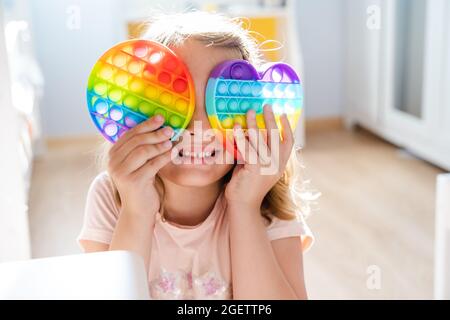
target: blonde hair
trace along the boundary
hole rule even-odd
[[[140,38],[155,41],[170,47],[180,46],[188,39],[194,39],[208,46],[220,47],[238,51],[244,60],[248,61],[257,67],[264,63],[257,41],[243,25],[244,21],[240,19],[233,19],[220,14],[193,11],[184,13],[170,14],[160,14],[154,15],[141,27],[146,30]],[[302,179],[301,174],[302,165],[297,156],[297,152],[294,150],[281,177],[264,198],[261,208],[261,214],[270,222],[273,216],[283,220],[295,219],[299,215],[307,216],[310,211],[309,200],[311,194],[307,192],[305,187],[308,182]],[[164,196],[164,187],[161,179],[157,175],[156,184],[162,200]],[[102,166],[105,167],[107,151],[109,143],[102,154]],[[120,198],[116,188],[115,191],[116,199],[120,205]],[[162,213],[165,209],[161,207]]]

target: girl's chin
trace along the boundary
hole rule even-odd
[[[167,177],[165,178],[170,180],[171,182],[176,184],[180,186],[189,187],[204,187],[212,184],[216,182],[221,179],[221,176],[217,177],[213,176],[209,176],[192,174],[181,174],[175,176]]]
[[[233,164],[227,165],[183,164],[177,165],[171,164],[161,170],[160,173],[161,177],[170,181],[178,185],[196,187],[206,186],[216,182],[223,178],[233,167]]]

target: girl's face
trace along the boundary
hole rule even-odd
[[[207,82],[212,69],[218,64],[226,60],[235,59],[242,59],[241,55],[237,50],[207,46],[203,43],[192,39],[187,39],[181,47],[172,48],[175,53],[184,61],[188,68],[194,81],[196,106],[192,119],[181,140],[175,148],[180,151],[177,158],[173,160],[159,171],[159,175],[163,180],[167,180],[178,185],[187,186],[205,186],[216,182],[226,175],[234,166],[230,160],[230,155],[225,153],[221,142],[211,134],[212,130],[206,113],[205,100],[205,91]],[[227,156],[228,161],[224,161]]]

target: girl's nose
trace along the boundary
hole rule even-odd
[[[202,105],[196,106],[193,116],[191,120],[186,129],[187,130],[192,133],[195,133],[195,131],[200,130],[204,131],[209,130],[211,129],[211,125],[210,125],[208,117],[206,113],[205,107],[202,103]]]

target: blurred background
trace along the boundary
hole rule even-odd
[[[99,171],[95,161],[102,140],[90,119],[85,100],[87,78],[93,65],[103,52],[118,42],[134,36],[139,25],[155,8],[170,12],[197,9],[222,12],[231,16],[247,18],[248,28],[259,33],[258,41],[277,40],[282,46],[273,42],[263,44],[267,60],[289,62],[300,72],[305,88],[305,111],[296,132],[296,138],[305,167],[305,180],[322,194],[307,221],[316,238],[315,244],[305,256],[306,282],[310,299],[433,299],[433,281],[436,277],[434,260],[447,255],[449,246],[436,245],[437,234],[450,234],[450,223],[437,223],[436,214],[448,209],[437,207],[437,196],[450,199],[450,188],[437,190],[436,178],[450,169],[450,2],[445,0],[373,0],[223,1],[87,0],[0,0],[0,109],[3,119],[0,131],[0,262],[80,253],[75,240],[81,227],[85,200],[89,184]]]

